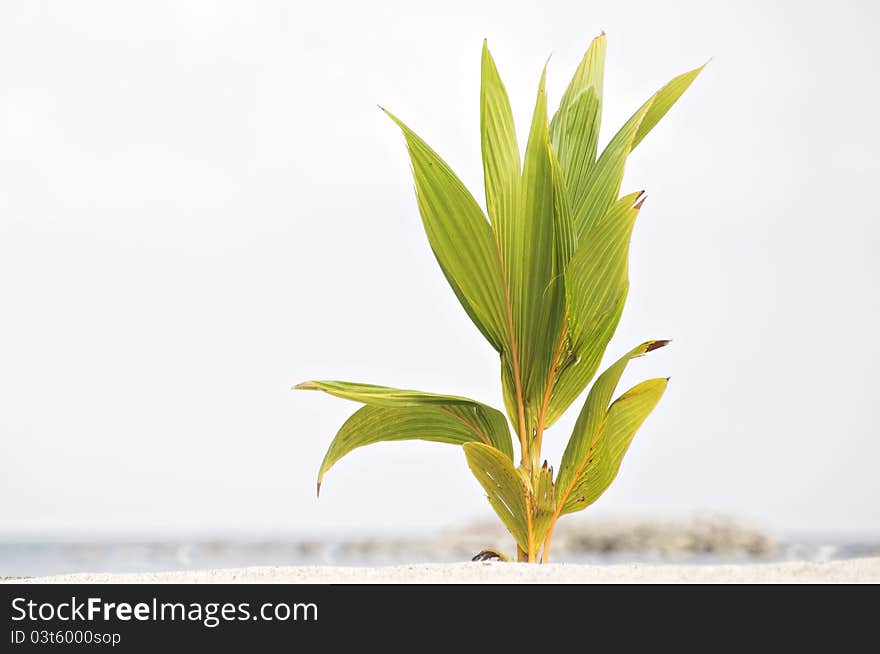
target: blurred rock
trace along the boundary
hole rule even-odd
[[[767,535],[755,529],[743,526],[727,518],[711,516],[684,521],[569,520],[560,523],[553,537],[553,560],[591,556],[630,554],[669,558],[684,558],[692,556],[707,556],[737,558],[768,557],[778,554],[778,547]],[[486,547],[507,553],[513,549],[511,538],[502,526],[491,523],[481,523],[450,531],[430,539],[362,539],[343,542],[336,551],[343,556],[370,559],[460,560],[469,558]]]
[[[553,551],[558,555],[565,553],[581,554],[586,553],[637,553],[667,556],[697,555],[734,556],[770,556],[777,553],[777,545],[767,536],[758,530],[740,525],[729,519],[718,517],[705,517],[683,522],[577,522],[567,525],[561,524],[553,540]]]

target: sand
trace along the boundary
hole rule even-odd
[[[821,582],[880,583],[880,557],[823,562],[790,562],[755,564],[711,565],[663,565],[645,564],[603,565],[559,564],[537,565],[492,562],[445,564],[426,564],[379,567],[304,566],[300,567],[260,567],[155,573],[119,574],[79,574],[21,579],[6,579],[5,582],[22,583],[316,583],[321,584],[344,583],[665,583],[808,583]]]

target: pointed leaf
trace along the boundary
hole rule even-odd
[[[512,230],[517,210],[521,172],[521,163],[512,113],[507,94],[485,40],[482,55],[482,65],[480,113],[482,156],[484,172],[487,211],[502,252],[509,252],[511,248]]]
[[[585,190],[580,198],[572,200],[572,218],[579,240],[593,222],[600,221],[619,195],[626,159],[632,148],[632,144],[637,132],[653,101],[652,97],[633,115],[615,135],[603,151],[595,167],[591,170],[585,183]]]
[[[641,193],[633,193],[622,198],[613,204],[602,220],[590,225],[565,272],[565,290],[567,301],[568,354],[558,365],[558,372],[548,405],[545,423],[549,427],[560,417],[587,386],[595,373],[619,321],[628,290],[628,263],[629,245],[634,223],[641,205],[638,201]]]
[[[528,551],[532,542],[530,518],[525,498],[526,490],[521,476],[510,460],[493,448],[477,443],[468,443],[463,447],[469,467],[486,492],[492,507],[523,550]]]
[[[341,398],[373,405],[394,407],[407,406],[417,406],[427,404],[441,404],[452,405],[456,404],[477,405],[475,401],[462,397],[423,392],[362,383],[324,380],[326,381],[309,381],[298,384],[295,388],[299,390],[318,390]]]
[[[333,381],[311,381],[296,385],[297,389],[322,391],[338,397],[364,403],[368,405],[352,415],[339,431],[330,446],[320,469],[318,481],[319,487],[324,473],[343,456],[356,448],[376,442],[416,439],[457,444],[480,441],[496,449],[511,461],[513,456],[512,442],[505,416],[495,409],[466,398],[365,384]]]
[[[660,400],[666,388],[668,380],[664,378],[646,380],[632,388],[617,399],[610,407],[583,470],[562,507],[561,513],[568,513],[582,510],[596,501],[612,483],[617,474],[622,461],[636,432]]]
[[[552,144],[548,143],[547,147],[550,165],[554,198],[554,247],[555,253],[554,278],[552,291],[557,297],[549,325],[552,347],[550,354],[550,364],[543,388],[540,393],[540,404],[537,412],[536,429],[542,431],[553,424],[547,421],[553,391],[558,378],[558,371],[562,366],[569,344],[567,322],[565,271],[576,250],[576,237],[572,220],[568,190]],[[537,466],[537,461],[532,461],[533,465]]]
[[[434,405],[393,407],[383,406],[364,406],[353,414],[343,425],[331,443],[319,469],[318,480],[319,490],[325,473],[344,456],[357,448],[379,442],[410,440],[420,440],[460,445],[470,442],[482,442],[489,429],[474,412],[463,405]]]
[[[545,85],[546,69],[541,79],[523,167],[521,207],[513,233],[513,250],[504,258],[511,263],[508,274],[515,335],[526,403],[531,407],[539,407],[547,380],[563,310],[563,285],[556,275],[555,229],[556,221],[556,209],[547,117]]]
[[[496,242],[491,228],[478,204],[446,163],[421,139],[396,117],[386,112],[404,133],[411,159],[418,204],[426,232],[433,251],[446,277],[469,316],[497,351],[501,352],[508,338],[503,277]]]
[[[626,158],[630,153],[659,121],[684,92],[702,69],[701,67],[676,77],[663,87],[642,105],[615,135],[606,147],[595,166],[590,170],[585,183],[584,193],[571,194],[573,218],[578,235],[582,234],[589,223],[600,218],[618,195],[623,175]],[[563,163],[563,169],[568,177],[568,170]]]
[[[674,78],[656,93],[651,104],[650,108],[641,123],[631,146],[632,151],[654,127],[686,90],[704,68],[706,64]]]
[[[575,425],[572,435],[564,452],[557,479],[558,495],[558,502],[563,505],[568,499],[574,485],[581,476],[599,437],[613,393],[621,376],[629,361],[646,353],[664,346],[669,342],[662,339],[643,343],[623,356],[598,377],[590,391]]]
[[[606,39],[604,33],[591,43],[562,99],[551,124],[551,135],[553,146],[557,153],[573,205],[580,206],[583,202],[589,173],[596,163],[597,146],[601,117]]]
[[[516,251],[515,240],[519,209],[521,176],[521,163],[512,114],[507,94],[485,40],[482,55],[481,95],[480,110],[482,156],[486,191],[486,203],[498,250],[505,295],[505,306],[509,339],[513,339],[512,328],[514,319],[510,302],[510,285],[509,276],[516,266],[511,259]],[[502,354],[502,383],[506,409],[518,432],[525,421],[525,415],[521,416],[520,387],[519,353],[514,351],[515,343],[508,339]]]
[[[607,44],[607,37],[603,32],[592,40],[562,98],[559,109],[553,119],[554,125],[561,117],[561,112],[572,105],[575,100],[589,89],[593,89],[597,98],[601,99],[603,95],[604,73]],[[590,127],[586,123],[583,127]]]

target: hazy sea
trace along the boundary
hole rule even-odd
[[[321,540],[299,541],[195,540],[191,541],[123,542],[94,542],[0,543],[0,577],[23,577],[88,572],[149,572],[258,566],[327,565],[385,565],[433,562],[453,562],[467,560],[461,553],[393,547],[385,551],[380,547],[366,553],[352,548],[344,541]],[[668,555],[640,552],[584,553],[554,556],[554,562],[605,564],[636,562],[692,564],[762,562],[793,560],[822,561],[880,555],[880,540],[870,540],[833,543],[825,539],[801,539],[777,542],[777,550],[773,555],[750,556],[719,556],[711,554],[684,554]]]

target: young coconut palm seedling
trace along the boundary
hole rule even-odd
[[[309,381],[295,388],[317,390],[364,404],[340,428],[319,468],[318,491],[325,472],[353,449],[376,442],[418,439],[462,446],[468,465],[488,495],[489,502],[516,541],[518,561],[549,561],[552,534],[560,516],[587,508],[610,486],[635,433],[663,395],[668,378],[648,379],[612,399],[627,362],[667,344],[666,340],[651,340],[634,347],[598,376],[590,389],[556,473],[540,456],[545,433],[590,384],[620,319],[628,289],[628,255],[631,233],[645,196],[640,192],[619,196],[626,159],[696,78],[701,67],[674,78],[639,108],[596,156],[602,106],[606,38],[604,34],[593,40],[552,118],[548,118],[544,71],[541,78],[524,158],[520,156],[508,97],[485,41],[483,46],[480,115],[487,218],[479,204],[447,164],[397,117],[386,112],[403,132],[410,155],[418,205],[430,245],[445,276],[467,314],[500,356],[504,403],[519,444],[519,464],[515,464],[512,438],[504,414],[490,406],[462,397],[337,381]]]

